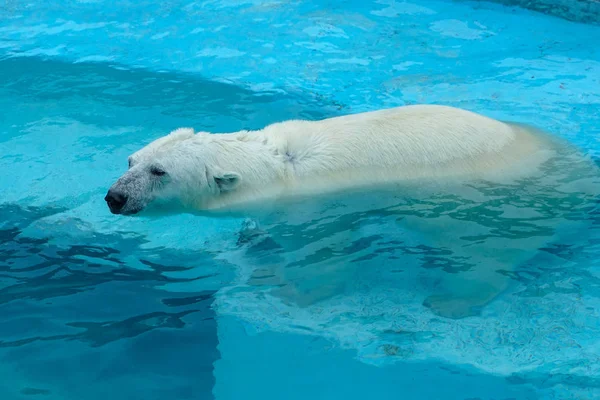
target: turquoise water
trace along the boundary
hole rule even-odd
[[[102,199],[108,187],[126,168],[128,154],[179,125],[214,131],[233,131],[291,118],[314,119],[405,104],[434,103],[458,106],[498,118],[533,124],[568,140],[595,158],[600,150],[600,55],[596,44],[600,28],[488,2],[388,1],[300,2],[250,0],[133,2],[63,1],[55,5],[12,0],[0,6],[0,274],[0,398],[5,399],[253,399],[397,399],[588,399],[600,397],[600,301],[598,217],[590,203],[564,218],[572,222],[530,260],[507,273],[511,284],[494,300],[465,318],[444,318],[423,304],[441,278],[467,274],[423,235],[395,225],[391,220],[362,214],[347,222],[321,220],[307,226],[281,225],[280,231],[310,236],[309,245],[282,256],[268,240],[238,243],[242,221],[180,215],[155,219],[120,218],[109,214]],[[351,230],[352,239],[339,250],[336,233]],[[267,271],[287,256],[284,271]],[[440,213],[460,206],[446,202]],[[501,225],[507,221],[497,216],[492,222]]]

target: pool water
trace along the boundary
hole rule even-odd
[[[13,0],[0,5],[0,258],[0,399],[318,399],[590,399],[600,397],[600,230],[594,197],[544,198],[562,212],[552,216],[553,234],[540,246],[511,230],[516,217],[522,229],[542,226],[532,213],[548,209],[495,187],[467,213],[463,202],[442,193],[415,204],[406,199],[395,205],[411,215],[432,218],[468,213],[475,234],[492,228],[504,242],[530,249],[532,256],[505,269],[503,290],[476,309],[454,316],[426,305],[441,281],[469,277],[469,259],[452,256],[464,237],[437,247],[433,236],[397,223],[397,214],[357,212],[343,220],[330,218],[325,211],[307,223],[293,220],[240,235],[245,220],[176,215],[157,218],[126,218],[110,215],[103,200],[107,188],[126,168],[128,154],[180,125],[224,133],[292,118],[316,119],[406,104],[425,103],[454,105],[501,119],[533,124],[573,143],[594,160],[600,149],[600,54],[594,38],[600,37],[600,27],[493,3],[462,1],[277,1],[273,0],[141,1],[64,0],[54,5]],[[294,236],[284,251],[268,235]],[[500,213],[494,195],[507,198]]]

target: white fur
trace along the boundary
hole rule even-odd
[[[505,177],[510,171],[523,174],[548,157],[545,141],[527,129],[501,122],[472,112],[446,106],[416,105],[343,116],[317,121],[291,120],[270,125],[261,130],[223,134],[193,133],[193,129],[181,128],[147,146],[134,155],[134,159],[159,160],[173,176],[181,175],[179,181],[191,180],[173,194],[196,209],[217,209],[241,203],[294,194],[324,192],[375,184],[420,179],[459,177],[491,178],[495,173]],[[239,177],[238,185],[225,190],[219,190],[210,179],[223,174]]]

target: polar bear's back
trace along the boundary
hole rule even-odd
[[[532,164],[538,163],[549,154],[539,153],[549,149],[542,138],[525,128],[505,123],[468,111],[450,107],[430,105],[400,107],[359,114],[354,114],[317,121],[287,121],[269,126],[262,132],[277,145],[279,151],[287,157],[295,178],[299,179],[308,178],[314,184],[319,176],[329,185],[334,178],[355,183],[359,180],[371,180],[386,181],[398,179],[483,173],[514,166],[522,162]],[[524,168],[515,168],[522,172]]]
[[[514,131],[507,125],[495,120],[464,110],[444,106],[418,105],[390,109],[329,119],[322,122],[324,128],[323,133],[342,154],[354,154],[371,160],[369,164],[373,162],[395,165],[402,164],[407,165],[436,164],[467,157],[472,158],[480,154],[498,152],[515,137]]]

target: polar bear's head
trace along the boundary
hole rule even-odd
[[[113,214],[131,215],[140,212],[152,203],[159,203],[180,206],[185,206],[191,203],[235,189],[241,178],[238,173],[221,169],[217,160],[219,151],[207,133],[195,133],[191,128],[180,128],[152,142],[129,157],[129,169],[111,187],[104,199]]]

